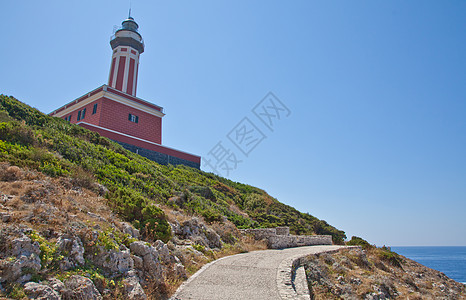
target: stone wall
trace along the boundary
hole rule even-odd
[[[280,236],[272,236],[268,237],[267,242],[269,248],[274,249],[279,249],[295,247],[317,245],[332,245],[332,237],[329,235],[304,236],[289,235],[287,236]]]
[[[298,236],[289,234],[289,227],[279,227],[275,228],[248,229],[240,230],[244,234],[249,234],[253,235],[255,239],[259,240],[266,239],[269,248],[274,249],[292,248],[293,247],[316,245],[332,245],[332,237],[329,235]]]
[[[240,230],[242,233],[247,234],[253,235],[256,240],[259,240],[266,239],[272,236],[276,236],[277,235],[276,230],[276,228],[262,228],[258,229],[246,229]]]
[[[274,228],[276,229],[276,234],[279,235],[288,235],[290,234],[290,230],[289,227],[278,227]]]
[[[138,154],[151,160],[163,165],[167,165],[170,164],[175,166],[178,165],[185,165],[193,168],[200,169],[200,164],[180,158],[162,153],[136,146],[126,143],[113,140],[122,146],[126,149],[130,151]]]

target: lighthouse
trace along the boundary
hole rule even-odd
[[[139,26],[130,15],[122,22],[122,26],[115,31],[111,38],[110,43],[112,50],[112,56],[108,84],[103,85],[66,104],[50,113],[51,116],[59,117],[93,131],[118,143],[126,149],[164,165],[184,165],[199,169],[201,161],[200,156],[162,145],[162,119],[165,115],[163,108],[151,102],[136,97],[139,61],[139,57],[144,51],[144,41],[138,30]]]
[[[108,85],[118,90],[136,97],[137,80],[139,61],[139,57],[144,51],[144,42],[141,35],[138,31],[139,26],[130,15],[127,19],[122,22],[122,26],[115,33],[112,37],[110,43],[113,51],[109,76]]]

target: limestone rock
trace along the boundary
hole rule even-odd
[[[173,267],[173,273],[174,273],[176,277],[180,278],[187,279],[187,276],[185,268],[182,263],[175,263]]]
[[[58,292],[46,285],[41,284],[34,282],[27,282],[24,287],[24,291],[28,297],[33,299],[48,300],[60,300],[61,298]]]
[[[172,228],[177,235],[184,239],[189,239],[193,241],[198,244],[202,245],[206,247],[215,248],[221,248],[222,246],[221,238],[214,230],[210,229],[197,218],[192,218],[185,221],[180,225],[176,224],[172,224]]]
[[[139,282],[138,278],[135,276],[131,276],[131,277],[124,279],[123,282],[126,299],[135,300],[145,300],[148,298],[147,297]]]
[[[172,255],[171,256],[167,245],[162,242],[163,241],[157,240],[154,244],[159,254],[160,259],[165,263],[169,263],[174,262],[174,259]]]
[[[68,235],[63,235],[58,238],[57,244],[58,248],[62,253],[66,253],[64,259],[60,263],[60,268],[63,270],[67,270],[78,266],[84,264],[85,260],[84,259],[84,248],[82,243],[79,237],[75,237]]]
[[[210,229],[207,229],[205,233],[204,233],[208,242],[209,247],[212,248],[221,248],[222,246],[222,242],[220,236],[213,230],[209,228]]]
[[[41,269],[41,263],[39,255],[40,253],[39,243],[33,241],[26,236],[14,239],[11,243],[11,253],[5,253],[7,257],[15,258],[3,260],[0,266],[0,275],[1,273],[0,281],[14,282],[23,283],[30,280],[31,276],[31,271],[36,272]],[[23,270],[29,270],[28,274],[23,274]]]
[[[96,260],[96,264],[109,271],[110,272],[115,273],[117,272],[123,274],[134,268],[134,262],[132,258],[129,250],[123,245],[120,247],[123,249],[116,250],[114,249],[107,251]]]
[[[143,259],[140,257],[135,255],[131,255],[131,257],[133,260],[134,264],[134,268],[139,269],[143,269]]]
[[[132,237],[138,239],[140,238],[140,233],[138,229],[136,229],[130,224],[126,222],[122,222],[121,224],[122,230],[123,233],[128,234]]]
[[[142,258],[143,262],[143,271],[147,277],[157,278],[161,278],[163,270],[161,263],[161,259],[159,253],[156,248],[141,241],[137,241],[130,244],[130,248],[132,253]]]
[[[60,294],[61,294],[64,292],[65,288],[65,286],[63,282],[56,278],[51,278],[49,279],[48,280],[48,286],[52,288],[52,289],[56,291]]]
[[[96,300],[100,300],[103,298],[99,292],[92,281],[88,278],[78,275],[73,275],[65,281],[65,286],[66,288],[64,292],[64,299],[83,299]]]

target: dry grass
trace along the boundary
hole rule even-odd
[[[175,223],[177,222],[181,224],[182,223],[188,220],[192,219],[192,216],[186,215],[167,206],[163,205],[158,205],[164,212],[166,215],[167,216],[167,220],[171,223]]]
[[[46,177],[42,175],[29,173],[25,171],[19,170],[23,174],[28,174],[32,176],[24,176],[22,180],[18,181],[0,181],[0,193],[15,196],[3,204],[5,209],[9,209],[12,216],[11,222],[25,225],[40,231],[45,230],[66,231],[68,223],[73,220],[79,220],[82,222],[100,226],[107,224],[106,220],[111,221],[119,221],[106,204],[106,200],[98,196],[93,192],[84,188],[77,190],[73,190],[71,180],[62,178],[58,179]],[[95,214],[90,216],[88,212]]]

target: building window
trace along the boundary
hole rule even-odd
[[[138,123],[138,116],[132,115],[133,114],[129,114],[128,120],[135,123]]]
[[[85,108],[82,110],[78,111],[77,121],[78,121],[85,118],[86,108]]]
[[[97,111],[97,102],[95,105],[94,103],[93,110],[92,114],[95,114]]]

